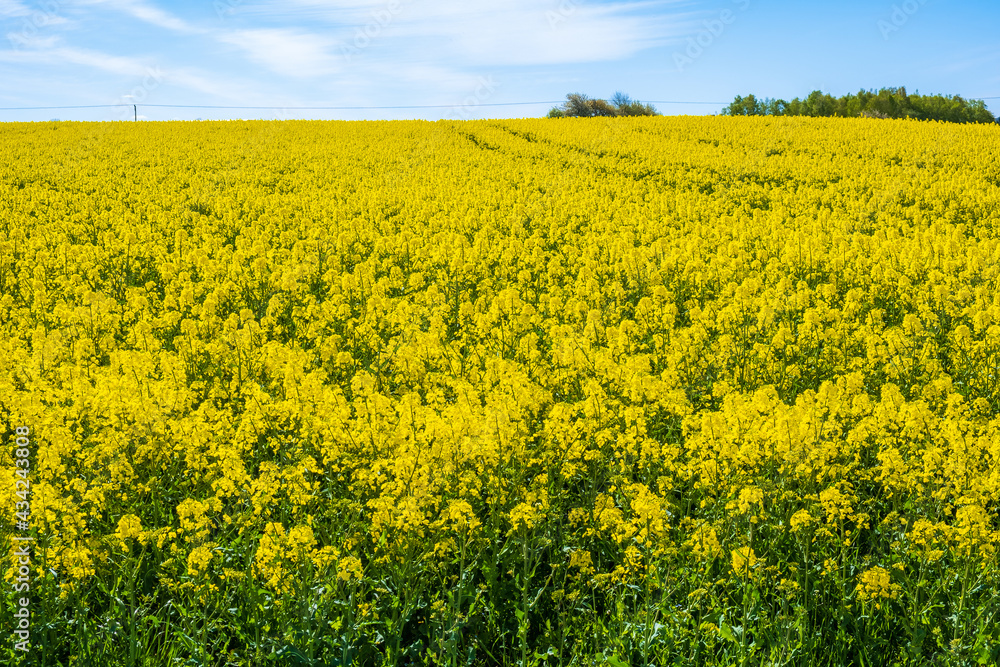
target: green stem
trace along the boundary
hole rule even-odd
[[[522,578],[521,582],[522,604],[522,617],[519,624],[519,630],[521,649],[521,666],[527,667],[527,641],[528,619],[528,545],[526,536],[522,531]]]

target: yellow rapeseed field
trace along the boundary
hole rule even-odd
[[[2,498],[7,611],[17,608],[15,535],[31,535],[31,659],[49,664],[364,665],[442,664],[781,665],[998,664],[1000,660],[1000,416],[1000,127],[862,119],[646,117],[483,121],[72,123],[3,124],[0,129],[0,408],[4,430]],[[4,611],[2,662],[27,660],[10,639],[18,623]],[[30,529],[14,517],[26,501],[14,482],[18,468],[30,479]],[[30,456],[14,452],[19,434],[30,433]]]

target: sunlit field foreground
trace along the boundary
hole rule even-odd
[[[41,123],[0,125],[0,404],[5,432],[2,458],[5,606],[0,622],[2,664],[123,665],[994,665],[1000,663],[1000,522],[1000,127],[857,119],[660,117],[450,122]],[[31,535],[31,651],[14,649],[17,562],[12,535]],[[15,526],[15,432],[30,428],[30,531]]]

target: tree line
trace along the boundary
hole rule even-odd
[[[722,114],[731,116],[746,115],[899,118],[910,118],[961,123],[991,123],[1000,121],[991,114],[982,100],[968,100],[956,95],[933,95],[907,94],[905,87],[889,88],[860,92],[835,98],[816,89],[804,99],[795,98],[790,101],[770,98],[759,99],[752,94],[745,96],[736,96],[733,102],[722,110]]]
[[[567,101],[559,106],[553,107],[546,116],[550,118],[569,117],[653,116],[659,114],[651,104],[646,104],[633,100],[628,95],[617,91],[610,101],[597,98],[591,98],[584,94],[572,93],[567,95]]]

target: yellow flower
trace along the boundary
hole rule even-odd
[[[620,544],[624,542],[634,535],[636,530],[632,522],[626,520],[623,513],[616,505],[612,496],[607,494],[599,494],[595,500],[594,517],[601,533],[610,537]]]
[[[510,510],[509,517],[512,527],[511,531],[526,530],[531,530],[538,522],[540,515],[535,507],[531,504],[527,502],[521,502]]]
[[[702,523],[693,532],[687,542],[687,544],[698,558],[702,560],[711,560],[723,552],[715,529],[710,525]]]
[[[474,531],[480,524],[471,505],[465,500],[458,499],[450,501],[446,513],[446,517],[450,524],[458,531]]]
[[[187,559],[187,564],[189,572],[193,575],[198,576],[207,568],[213,557],[213,551],[206,545],[201,545],[192,550]]]
[[[890,572],[882,567],[874,567],[859,575],[856,589],[859,599],[864,601],[886,599],[895,599],[900,591],[899,585],[892,583]],[[880,604],[876,604],[877,609]]]
[[[569,558],[569,567],[578,569],[581,574],[591,574],[595,571],[593,565],[591,553],[587,550],[578,549],[571,552]]]
[[[214,525],[207,516],[208,506],[192,498],[188,498],[182,502],[177,506],[177,510],[181,526],[181,531],[190,537],[189,539],[201,538],[207,535],[209,531]]]
[[[361,579],[363,575],[363,565],[359,558],[352,556],[341,558],[338,562],[338,571],[337,576],[339,580],[348,582]]]
[[[141,520],[135,514],[127,514],[120,519],[117,525],[117,529],[115,535],[119,540],[123,541],[127,539],[136,539],[144,544],[144,534],[141,525]]]
[[[1000,347],[997,161],[993,127],[835,119],[660,117],[566,124],[526,118],[483,123],[300,124],[272,142],[273,125],[256,121],[230,130],[191,124],[109,131],[100,150],[89,150],[88,126],[0,124],[0,153],[16,174],[0,192],[0,252],[0,390],[5,412],[37,427],[18,426],[14,460],[32,491],[5,485],[4,506],[49,539],[45,565],[81,591],[110,576],[124,549],[126,570],[137,542],[162,553],[163,591],[211,591],[209,576],[240,577],[214,560],[210,537],[235,534],[253,550],[248,584],[288,592],[318,579],[379,578],[405,558],[452,559],[456,545],[471,543],[467,563],[482,556],[478,539],[495,528],[582,547],[567,555],[538,550],[587,582],[619,583],[689,559],[708,578],[721,557],[729,578],[754,577],[764,595],[798,596],[795,573],[768,570],[748,546],[728,553],[751,522],[756,539],[786,530],[832,574],[852,572],[847,547],[874,545],[873,568],[856,579],[858,598],[878,605],[896,592],[885,572],[932,565],[943,581],[961,577],[966,568],[994,567],[1000,487],[995,353]],[[122,181],[110,154],[139,151],[157,158]],[[250,150],[247,169],[215,168]],[[708,605],[716,585],[706,579],[695,597]],[[887,503],[900,511],[867,534]],[[50,188],[52,164],[70,165]]]
[[[542,488],[527,491],[525,500],[514,507],[510,512],[509,518],[512,526],[511,533],[520,530],[530,530],[536,526],[546,514],[549,500],[546,490]]]
[[[737,507],[740,513],[745,515],[759,510],[763,505],[763,500],[764,496],[763,491],[759,488],[751,486],[741,489],[737,503]]]
[[[819,495],[819,499],[823,506],[827,514],[827,521],[831,523],[839,523],[851,517],[853,512],[852,503],[852,497],[843,493],[838,487],[834,486],[823,490]]]
[[[632,522],[634,531],[636,531],[639,542],[645,544],[664,535],[669,512],[664,509],[663,500],[658,497],[644,484],[637,483],[630,486],[629,491],[633,497],[631,507],[635,516]]]
[[[338,550],[330,546],[326,546],[314,552],[310,557],[314,567],[318,573],[323,573],[332,565],[337,564],[337,558],[339,554]]]
[[[257,575],[263,578],[265,585],[276,591],[286,590],[290,589],[289,582],[285,581],[285,569],[284,564],[286,543],[284,527],[279,523],[268,522],[258,544],[254,564],[254,570]]]
[[[815,521],[811,513],[808,510],[802,509],[796,512],[790,519],[790,524],[792,532],[798,532],[811,526]]]
[[[751,571],[757,563],[758,559],[753,549],[749,547],[744,547],[732,550],[731,554],[733,570],[741,577],[747,577],[751,576]]]
[[[311,527],[307,525],[299,525],[290,530],[287,537],[287,543],[292,552],[293,557],[297,557],[298,553],[307,552],[312,548],[315,543],[315,539],[313,531]]]

